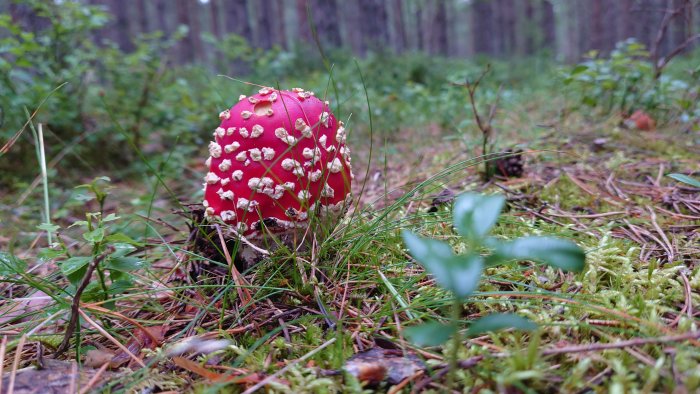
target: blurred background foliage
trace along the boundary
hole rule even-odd
[[[135,160],[141,151],[152,166],[162,165],[179,172],[189,159],[203,157],[202,149],[219,120],[215,114],[255,88],[240,81],[288,88],[301,85],[331,99],[339,117],[348,120],[357,138],[368,130],[366,87],[371,102],[375,133],[385,139],[400,138],[400,129],[437,125],[451,135],[463,135],[473,128],[471,111],[463,84],[490,63],[494,71],[480,89],[479,102],[489,106],[501,90],[503,109],[529,99],[543,88],[563,92],[561,99],[552,97],[551,111],[562,116],[574,110],[610,114],[645,109],[665,121],[676,121],[698,127],[698,55],[692,56],[692,44],[683,49],[688,55],[658,76],[655,63],[692,37],[698,5],[691,1],[671,1],[666,13],[652,6],[668,2],[592,0],[592,8],[555,0],[435,1],[404,0],[351,2],[303,0],[294,2],[270,1],[67,1],[23,0],[2,4],[0,19],[0,108],[2,112],[0,139],[3,145],[20,135],[0,160],[0,184],[3,190],[25,187],[38,172],[34,139],[25,123],[37,108],[32,123],[43,123],[51,178],[59,182],[74,183],[73,175],[86,171],[91,174],[105,168],[116,179],[145,171],[143,160]],[[640,29],[640,23],[662,24],[668,16],[667,34],[658,39],[655,29]],[[357,70],[362,70],[364,85]]]

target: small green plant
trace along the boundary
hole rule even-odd
[[[59,353],[67,350],[70,338],[78,327],[78,309],[80,302],[94,300],[107,301],[127,291],[133,285],[130,273],[145,267],[144,260],[131,255],[140,244],[125,234],[114,230],[113,224],[121,218],[113,213],[104,215],[104,204],[109,193],[104,184],[111,180],[106,177],[98,177],[88,184],[81,185],[76,188],[85,189],[92,195],[81,195],[80,198],[85,202],[95,200],[100,208],[95,212],[86,212],[84,220],[74,222],[70,227],[79,227],[82,231],[82,237],[86,243],[80,250],[86,253],[74,254],[62,240],[59,233],[60,227],[52,224],[42,224],[38,228],[52,233],[57,233],[56,242],[42,253],[42,258],[56,260],[61,272],[68,280],[70,284],[66,290],[73,298],[71,314],[71,318],[62,343],[59,347]],[[97,274],[97,281],[92,281],[93,272]],[[105,306],[111,308],[114,304],[108,301]]]
[[[573,242],[558,238],[535,236],[522,237],[511,241],[505,241],[489,236],[489,232],[496,223],[505,204],[505,197],[498,195],[483,195],[472,193],[464,193],[455,200],[453,211],[453,223],[456,230],[464,239],[468,247],[468,253],[461,255],[454,254],[450,245],[438,240],[420,237],[407,230],[402,233],[403,239],[414,259],[420,264],[434,277],[437,284],[451,292],[454,297],[449,323],[445,324],[433,321],[405,329],[406,336],[418,345],[436,346],[444,343],[452,336],[455,342],[450,359],[451,377],[456,365],[458,345],[461,341],[459,322],[463,303],[477,288],[483,272],[485,268],[511,261],[526,260],[542,263],[568,271],[580,272],[583,268],[585,261],[585,252]],[[508,328],[531,330],[537,327],[532,321],[515,314],[491,314],[470,323],[466,335],[475,336],[485,332]]]

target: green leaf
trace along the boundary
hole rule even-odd
[[[570,75],[576,75],[588,70],[588,66],[584,65],[585,64],[581,64],[576,66],[571,70]]]
[[[114,221],[120,219],[120,217],[113,213],[111,213],[104,218],[103,217],[103,222],[107,222]]]
[[[504,329],[513,328],[526,331],[531,331],[537,328],[537,325],[528,319],[515,314],[503,313],[505,314],[491,314],[472,322],[467,332],[467,336],[477,336],[484,333],[496,331]]]
[[[483,258],[478,255],[454,255],[450,246],[442,241],[420,237],[404,229],[402,235],[411,255],[432,275],[440,286],[454,293],[456,297],[461,299],[470,295],[478,286],[484,266]]]
[[[687,175],[676,173],[675,173],[668,175],[668,176],[680,182],[685,183],[691,186],[695,187],[700,188],[700,180],[698,180],[694,178]]]
[[[19,273],[26,272],[27,266],[26,262],[9,253],[5,252],[0,252],[0,276],[5,277]]]
[[[144,244],[134,240],[130,237],[125,234],[120,232],[121,233],[117,233],[111,234],[105,237],[105,241],[112,243],[123,243],[138,247],[144,246]]]
[[[486,236],[490,230],[495,224],[505,204],[505,198],[501,195],[484,195],[473,193],[466,193],[457,197],[454,204],[453,213],[454,225],[459,234],[473,241],[479,240]]]
[[[147,264],[142,260],[135,257],[117,257],[113,258],[109,258],[105,264],[105,268],[112,270],[124,272],[128,272],[133,271],[144,268]]]
[[[93,230],[83,234],[83,238],[87,241],[93,244],[101,242],[104,238],[105,236],[105,232],[104,228],[97,228]]]
[[[91,260],[90,257],[79,256],[77,257],[72,257],[63,261],[59,262],[60,268],[62,273],[69,279],[70,283],[76,286],[81,280],[87,270],[87,266]]]
[[[574,243],[560,238],[531,236],[519,238],[513,241],[498,244],[494,253],[487,260],[487,265],[493,265],[511,260],[529,260],[550,265],[566,271],[580,272],[584,267],[585,263],[585,254],[584,250]]]
[[[446,342],[456,331],[456,327],[452,325],[445,325],[434,321],[433,321],[416,326],[404,328],[404,335],[413,343],[419,346],[437,346]]]
[[[48,223],[43,223],[39,225],[38,224],[37,229],[46,231],[50,233],[55,233],[59,228],[60,230],[60,226],[54,224]]]

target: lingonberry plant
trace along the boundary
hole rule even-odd
[[[463,303],[477,288],[484,269],[488,267],[513,261],[527,260],[542,263],[568,271],[581,271],[584,266],[585,252],[573,242],[558,238],[538,236],[526,236],[508,242],[488,235],[496,223],[505,204],[505,198],[500,195],[484,195],[472,193],[464,193],[455,200],[453,211],[453,223],[456,230],[464,239],[468,247],[468,253],[459,255],[454,254],[451,247],[448,243],[433,239],[421,237],[405,229],[402,235],[411,255],[420,264],[433,276],[437,284],[453,294],[452,316],[447,323],[433,321],[405,329],[405,335],[417,345],[435,346],[445,343],[450,337],[454,337],[455,342],[450,359],[451,371],[455,370],[460,339],[460,317]],[[515,314],[491,314],[470,323],[467,332],[468,336],[475,336],[485,332],[508,328],[527,330],[535,329],[536,325],[528,319]],[[453,381],[452,372],[449,380]]]

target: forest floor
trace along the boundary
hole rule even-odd
[[[546,110],[529,106],[502,111],[498,137],[501,145],[526,145],[523,176],[481,181],[478,139],[435,126],[402,130],[390,139],[375,137],[372,153],[366,140],[354,140],[355,190],[359,203],[330,237],[297,254],[280,249],[262,263],[243,273],[243,284],[235,285],[226,258],[199,255],[192,245],[191,221],[174,212],[183,208],[157,193],[157,184],[113,181],[103,212],[121,216],[121,228],[143,228],[143,236],[134,240],[129,256],[138,256],[138,270],[130,271],[128,291],[113,293],[107,301],[87,300],[80,303],[75,345],[54,360],[70,314],[70,299],[60,290],[68,285],[54,261],[36,259],[46,234],[23,222],[16,196],[2,196],[3,248],[19,239],[26,247],[13,253],[29,265],[11,281],[1,282],[0,355],[1,392],[13,384],[15,393],[31,392],[41,382],[55,392],[100,390],[110,392],[247,392],[266,385],[268,392],[445,392],[448,355],[456,345],[460,362],[456,380],[468,392],[693,392],[700,388],[700,191],[665,176],[671,172],[700,172],[698,133],[673,124],[649,132],[622,128],[617,118],[553,117]],[[501,331],[438,347],[415,347],[402,336],[402,329],[427,319],[444,319],[453,301],[407,254],[399,235],[402,228],[451,242],[457,249],[465,248],[452,229],[449,202],[430,212],[434,197],[444,190],[501,193],[507,197],[507,208],[493,234],[507,239],[527,234],[553,235],[573,240],[586,251],[586,267],[581,273],[569,273],[527,262],[488,268],[477,292],[466,301],[459,319],[463,325],[490,312],[516,312],[540,325],[533,332]],[[187,163],[181,181],[167,181],[170,189],[184,205],[204,170],[199,161]],[[74,201],[68,192],[59,223],[71,224],[97,208],[94,202]],[[76,243],[87,235],[74,226],[60,234],[66,244]],[[148,210],[134,201],[146,198]]]

